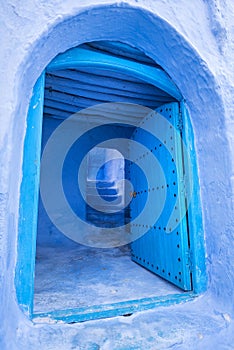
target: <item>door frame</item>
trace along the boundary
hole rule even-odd
[[[33,314],[34,273],[35,267],[35,256],[36,248],[38,200],[40,169],[40,161],[43,107],[41,103],[34,105],[39,94],[42,103],[44,87],[45,73],[43,73],[36,83],[33,96],[30,105],[36,108],[29,108],[27,119],[27,129],[24,143],[23,166],[22,170],[23,174],[20,192],[20,201],[18,235],[17,262],[15,276],[15,284],[18,303],[23,311],[31,318],[35,318],[48,316],[55,320],[63,320],[67,322],[74,322],[126,314],[159,306],[179,303],[190,300],[205,289],[206,284],[205,273],[205,265],[203,239],[203,234],[198,179],[195,153],[191,155],[192,159],[194,182],[194,195],[190,204],[188,214],[190,218],[191,227],[192,247],[196,247],[198,242],[202,249],[194,251],[192,264],[194,268],[194,281],[193,292],[169,295],[164,297],[147,298],[116,303],[108,305],[98,305],[91,308],[54,311],[49,313]],[[55,57],[47,67],[50,71],[60,69],[84,67],[95,67],[112,69],[132,75],[154,85],[167,92],[178,100],[184,108],[186,118],[184,122],[185,130],[184,134],[185,142],[194,152],[192,130],[182,95],[169,76],[163,71],[157,68],[145,66],[142,70],[142,65],[128,60],[115,58],[86,50],[79,51],[75,47],[72,57],[69,51]],[[194,267],[200,266],[198,270]]]

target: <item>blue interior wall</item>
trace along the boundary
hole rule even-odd
[[[66,246],[66,244],[70,244],[70,240],[61,233],[51,221],[47,214],[43,204],[40,195],[39,199],[38,220],[37,245],[44,246],[51,246],[62,245]],[[43,118],[42,139],[42,153],[47,142],[49,138],[57,127],[64,121],[60,119],[50,118]],[[80,197],[76,197],[77,208],[79,208],[79,215],[84,218],[85,216],[85,206],[82,201]],[[71,172],[74,167],[75,163],[75,155],[74,153],[69,164]],[[73,191],[70,188],[70,195],[72,196]],[[64,181],[66,182],[66,178]]]
[[[69,157],[65,164],[63,175],[63,185],[66,190],[67,199],[72,206],[76,214],[84,221],[86,221],[86,214],[87,210],[86,203],[79,191],[75,191],[78,185],[78,174],[77,170],[82,159],[82,156],[85,156],[85,151],[82,153],[80,148],[89,150],[104,139],[107,139],[119,136],[129,138],[133,131],[133,127],[122,127],[117,125],[113,125],[110,127],[105,128],[105,135],[103,139],[103,130],[101,129],[96,132],[92,133],[83,139],[81,148],[80,142],[69,150]],[[70,244],[70,240],[61,233],[51,221],[44,207],[40,195],[39,199],[38,218],[38,223],[37,244],[41,246],[53,246]],[[43,117],[42,138],[42,154],[48,140],[54,131],[63,121],[62,119]],[[104,174],[101,170],[97,173],[98,177],[98,180],[112,180],[114,175],[116,174],[116,180],[122,175],[116,172],[116,168],[118,168],[118,164],[112,164],[114,161],[107,163]],[[100,154],[96,161],[100,164],[101,159]],[[123,219],[122,217],[121,223],[124,219],[124,212],[122,212]],[[106,220],[105,214],[103,214],[104,219]]]
[[[121,153],[114,149],[100,148],[96,149],[95,148],[93,153],[89,155],[87,167],[88,167],[87,171],[87,175],[88,179],[92,180],[109,181],[116,181],[124,178],[124,164],[123,157]]]
[[[1,349],[33,349],[40,344],[41,349],[71,348],[152,349],[172,348],[197,349],[230,349],[233,345],[233,320],[234,314],[233,303],[234,271],[232,262],[234,258],[232,246],[233,236],[233,209],[232,205],[233,187],[233,124],[230,118],[233,114],[232,87],[233,78],[232,63],[234,50],[231,40],[233,28],[233,2],[200,1],[192,2],[181,0],[176,3],[171,0],[166,2],[161,0],[136,2],[129,0],[121,4],[114,1],[81,1],[78,5],[71,1],[46,3],[40,0],[33,0],[29,3],[21,2],[13,5],[10,1],[3,2],[1,10],[3,15],[1,25],[4,53],[1,57],[1,94],[0,99],[1,119],[0,159],[1,175],[0,207],[1,297]],[[161,308],[150,312],[140,313],[128,319],[119,317],[115,319],[74,325],[50,324],[45,320],[40,324],[32,324],[19,309],[15,297],[14,274],[16,261],[19,196],[19,191],[22,175],[22,156],[28,104],[33,85],[45,67],[58,53],[85,41],[100,40],[121,40],[141,49],[158,62],[171,76],[186,99],[194,132],[195,148],[198,164],[207,257],[206,262],[209,282],[207,292],[191,303]]]

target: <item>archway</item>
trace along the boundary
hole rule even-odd
[[[138,12],[137,15],[139,15]],[[25,304],[23,303],[22,303],[20,304]],[[20,254],[20,249],[19,252]],[[136,46],[138,46],[137,44]],[[128,10],[129,10],[129,9],[128,8]],[[112,34],[113,36],[113,33]],[[198,289],[199,289],[199,288],[198,287]]]

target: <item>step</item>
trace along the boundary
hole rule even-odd
[[[100,188],[106,188],[115,187],[115,181],[107,181],[93,180],[89,180],[86,182],[87,186],[85,187],[89,188],[93,187]]]
[[[105,228],[113,228],[117,227],[122,226],[124,225],[124,221],[122,222],[112,222],[114,223],[106,222],[102,222],[98,221],[96,222],[90,221],[91,224],[98,227]]]
[[[86,195],[95,195],[97,191],[100,196],[105,195],[117,195],[119,191],[120,190],[116,187],[112,187],[108,188],[110,187],[100,188],[91,187],[86,189]]]
[[[95,210],[91,210],[93,211],[87,211],[86,216],[90,218],[90,217],[94,218],[97,217],[102,218],[100,217],[104,218],[105,217],[106,219],[122,217],[124,214],[124,212],[122,211],[114,212],[110,213],[106,212],[102,212]]]
[[[109,205],[108,203],[115,201],[114,205],[123,203],[122,202],[122,195],[103,195],[101,196],[97,195],[93,195],[87,194],[86,199],[87,202],[94,205],[99,205],[100,201],[100,198],[107,202],[107,205],[109,207],[110,207],[110,203]],[[100,204],[103,205],[104,205],[104,203]]]

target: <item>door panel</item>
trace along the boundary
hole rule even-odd
[[[134,164],[130,164],[130,178],[132,179],[135,195],[132,199],[130,206],[130,214],[132,219],[140,214],[140,210],[142,198],[142,193],[150,193],[153,200],[152,204],[147,212],[144,216],[144,222],[131,225],[131,232],[133,235],[143,226],[149,228],[147,232],[131,244],[132,260],[184,290],[192,290],[191,275],[189,263],[189,236],[185,205],[186,201],[183,185],[184,171],[182,145],[180,134],[181,123],[180,118],[179,104],[175,102],[163,106],[159,108],[150,116],[145,117],[141,124],[135,131],[132,136],[132,140],[143,144],[149,150],[143,155],[134,155],[135,163],[148,173],[148,185],[142,184],[142,179],[134,174]],[[152,165],[150,158],[152,154],[156,157],[162,168],[162,172],[157,171]],[[152,216],[154,216],[156,210],[161,213],[153,226],[152,224]],[[130,156],[134,151],[134,147],[130,144]]]

